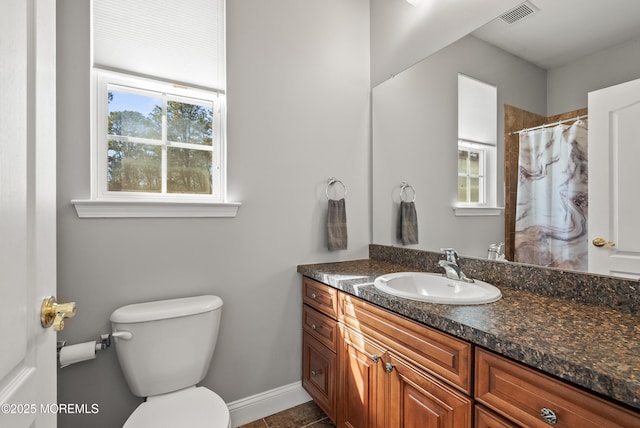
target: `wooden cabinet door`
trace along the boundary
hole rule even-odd
[[[330,418],[334,421],[336,420],[336,354],[311,336],[308,332],[303,332],[303,362],[302,385],[315,401]]]
[[[382,358],[386,351],[357,333],[343,327],[341,328],[342,340],[339,354],[340,376],[339,394],[340,398],[338,421],[338,427],[355,428],[385,428],[384,396],[385,382]]]
[[[397,357],[393,354],[389,354],[385,369],[388,373],[389,379],[389,395],[388,399],[389,423],[386,427],[393,428],[470,428],[472,424],[472,400],[464,395],[423,371]]]

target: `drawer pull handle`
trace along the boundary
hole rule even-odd
[[[540,412],[541,416],[544,420],[546,422],[551,425],[553,425],[557,424],[558,420],[556,413],[552,410],[545,407],[543,407]]]
[[[381,358],[377,355],[373,354],[371,358],[374,363],[377,363],[380,359]]]
[[[312,293],[310,297],[313,299],[316,299],[317,297],[316,293]]]
[[[319,375],[323,374],[323,370],[321,369],[317,369],[319,370],[312,370],[311,372],[311,376],[314,377],[318,376]]]
[[[385,370],[387,373],[391,373],[393,371],[394,365],[390,363],[386,363],[385,366]]]

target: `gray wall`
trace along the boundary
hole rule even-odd
[[[315,0],[302,2],[294,0],[249,0],[228,2],[228,199],[244,203],[235,219],[79,219],[69,200],[90,197],[89,153],[89,1],[58,0],[58,298],[77,302],[78,312],[59,336],[71,343],[93,340],[110,329],[108,319],[112,310],[129,303],[205,293],[219,294],[225,302],[219,339],[212,366],[203,384],[219,393],[227,403],[301,380],[301,286],[296,264],[367,257],[370,229],[369,1]],[[128,391],[112,349],[98,353],[97,360],[80,363],[58,371],[58,397],[60,403],[99,403],[100,413],[92,416],[60,415],[59,427],[119,427],[140,401]],[[336,176],[348,186],[347,206],[350,249],[337,252],[327,251],[324,224],[326,220],[325,184],[328,176]]]
[[[634,39],[624,43],[608,48],[572,62],[564,66],[549,70],[547,86],[547,116],[550,116],[587,107],[588,92],[593,91],[632,80],[640,78],[640,39]]]
[[[459,72],[496,86],[498,90],[498,205],[503,206],[504,159],[502,154],[504,121],[503,104],[508,104],[541,114],[546,110],[546,71],[505,52],[472,36],[467,36],[434,54],[405,71],[373,88],[373,243],[399,246],[396,236],[400,181],[406,181],[416,188],[416,205],[419,221],[420,244],[411,247],[436,251],[444,247],[454,247],[463,255],[484,257],[489,243],[504,241],[504,216],[456,217],[452,209],[457,193],[457,110],[458,106],[457,89]]]

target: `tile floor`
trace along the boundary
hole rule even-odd
[[[305,403],[264,418],[239,427],[240,428],[335,428],[335,426],[319,407],[312,401]]]

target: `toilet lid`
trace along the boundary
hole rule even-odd
[[[166,427],[215,428],[228,428],[230,424],[230,417],[228,408],[221,397],[204,387],[193,387],[186,389],[158,396],[150,397],[133,411],[122,428],[147,428],[151,427],[158,428]]]

